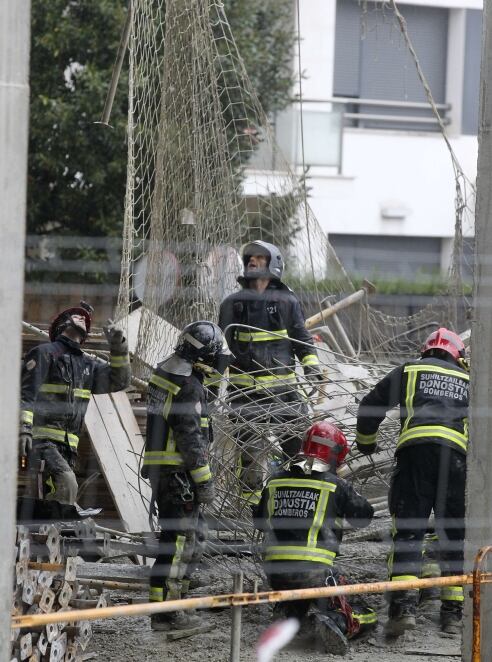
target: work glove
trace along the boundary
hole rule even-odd
[[[324,379],[324,377],[321,365],[308,365],[304,367],[304,374],[306,378],[310,383],[310,384],[314,386],[318,385],[317,382],[322,382]]]
[[[28,432],[22,432],[19,436],[19,456],[28,458],[32,450],[32,433]]]
[[[195,486],[196,499],[198,503],[205,504],[211,504],[214,500],[216,496],[215,485],[212,479],[204,483],[200,483]]]
[[[110,346],[111,351],[115,351],[119,353],[123,354],[128,352],[128,344],[123,332],[123,330],[116,326],[112,319],[108,319],[106,324],[103,328],[103,331]]]

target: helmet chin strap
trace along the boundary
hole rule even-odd
[[[87,331],[83,327],[76,325],[71,317],[58,326],[57,336],[61,335],[66,329],[71,328],[81,335],[81,342],[85,341],[88,335]]]
[[[272,279],[272,274],[267,270],[245,270],[243,277],[247,280],[268,279]]]

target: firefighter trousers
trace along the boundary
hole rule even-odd
[[[344,596],[333,598],[310,599],[278,603],[274,606],[274,615],[275,619],[296,618],[301,622],[311,609],[332,619],[344,635],[350,638],[377,625],[377,614],[364,600],[361,596],[353,595],[349,603]],[[284,572],[277,574],[273,572],[268,576],[270,584],[273,590],[287,590],[309,588],[316,588],[328,585],[347,584],[346,579],[340,575],[336,569],[304,572],[300,569],[302,562],[296,562],[297,571],[293,569],[292,572]]]
[[[297,390],[291,390],[266,397],[262,394],[236,399],[231,402],[232,410],[231,416],[237,431],[237,439],[240,450],[236,471],[241,488],[241,497],[253,505],[258,504],[265,477],[267,473],[267,465],[275,450],[268,447],[267,437],[269,432],[274,434],[281,450],[282,460],[286,460],[296,455],[299,450],[302,436],[300,431],[307,428],[309,423],[304,420],[307,414],[307,405]]]
[[[151,571],[149,600],[159,602],[172,599],[180,599],[186,591],[186,579],[193,565],[199,562],[199,556],[202,548],[196,546],[197,532],[201,539],[205,528],[199,525],[199,505],[196,501],[191,480],[185,472],[163,473],[158,477],[151,480],[154,499],[158,509],[160,531],[158,541],[158,553]]]
[[[389,509],[393,519],[393,548],[389,558],[389,574],[392,581],[420,578],[422,570],[422,551],[424,536],[427,530],[429,517],[433,509],[435,518],[435,529],[439,542],[439,562],[443,576],[463,573],[463,561],[466,465],[466,456],[450,447],[422,439],[418,445],[400,449],[396,457],[397,463],[392,476],[389,497]],[[441,589],[442,609],[461,611],[463,600],[463,590],[461,586],[449,586]],[[411,610],[415,608],[417,600],[417,591],[391,592],[390,599],[395,608],[399,605]]]
[[[29,459],[29,496],[51,500],[55,500],[61,503],[72,505],[76,502],[78,487],[76,478],[73,468],[75,461],[75,456],[66,445],[46,440],[34,440],[33,449]],[[42,460],[44,463],[44,469],[42,473],[42,484],[40,489],[38,482]]]

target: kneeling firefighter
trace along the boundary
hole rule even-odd
[[[150,587],[150,601],[160,602],[183,597],[192,564],[197,560],[197,542],[203,537],[200,504],[211,504],[215,496],[215,488],[208,460],[208,448],[211,437],[206,396],[203,380],[208,367],[223,373],[231,355],[220,328],[209,321],[197,321],[186,326],[180,334],[174,353],[157,366],[149,380],[147,414],[146,446],[141,476],[150,479],[153,505],[157,506],[160,529],[158,554],[151,572]],[[196,614],[179,612],[153,614],[151,618],[151,627],[155,630],[187,629],[201,624],[201,620]]]
[[[349,451],[345,435],[335,426],[327,421],[321,421],[311,426],[306,433],[298,455],[292,461],[286,470],[267,481],[260,502],[255,510],[255,525],[265,532],[264,553],[263,559],[265,571],[274,590],[284,590],[317,587],[347,582],[336,570],[334,564],[342,537],[341,521],[344,517],[355,529],[369,525],[373,515],[373,507],[345,481],[337,476],[336,471]],[[342,655],[348,651],[348,640],[377,622],[376,613],[354,596],[351,606],[344,596],[330,599],[306,600],[279,603],[275,610],[280,617],[295,617],[302,621],[307,615],[316,635],[323,643],[327,652]]]

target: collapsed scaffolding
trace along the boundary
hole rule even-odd
[[[311,394],[297,367],[298,381],[292,387],[309,393],[309,412],[294,423],[292,433],[300,436],[313,421],[329,416],[353,440],[357,400],[396,362],[417,353],[429,332],[440,325],[456,328],[458,303],[464,298],[461,271],[462,225],[469,217],[473,191],[453,153],[401,16],[394,2],[392,19],[397,22],[437,119],[452,159],[456,185],[455,242],[446,299],[436,298],[440,313],[431,305],[409,317],[392,317],[372,308],[366,292],[351,306],[324,320],[332,300],[353,296],[356,290],[308,204],[305,168],[290,165],[277,147],[270,122],[263,111],[239,53],[222,4],[213,0],[160,1],[134,0],[130,48],[129,151],[122,270],[117,317],[127,324],[134,351],[133,369],[138,378],[147,379],[153,366],[171,352],[180,327],[197,319],[217,320],[220,301],[237,288],[236,279],[242,268],[238,251],[242,243],[260,238],[280,246],[286,261],[285,279],[318,322],[312,329],[326,377],[317,394]],[[246,502],[240,500],[237,468],[239,427],[247,428],[266,477],[272,466],[280,422],[262,412],[256,419],[240,420],[233,414],[234,392],[224,383],[212,411],[215,434],[212,455],[222,497],[212,508],[216,516],[226,515],[236,523],[234,535],[251,540],[253,533]],[[392,461],[397,420],[389,421],[382,428],[378,454],[369,459],[352,450],[344,474],[377,496],[386,490]],[[276,399],[272,391],[265,397]]]
[[[463,221],[469,216],[473,192],[447,142],[455,171],[456,191],[455,240],[447,299],[438,300],[440,313],[431,305],[409,317],[390,317],[370,307],[370,284],[358,294],[309,206],[306,191],[306,168],[292,168],[276,146],[272,129],[245,70],[221,2],[209,0],[134,0],[130,41],[129,148],[122,269],[117,318],[126,325],[131,346],[137,387],[141,390],[153,367],[172,351],[179,329],[195,319],[217,320],[220,301],[235,290],[242,266],[238,255],[241,244],[259,238],[280,246],[287,265],[285,279],[302,301],[310,314],[310,326],[325,376],[314,394],[297,366],[289,366],[298,376],[291,388],[305,392],[308,410],[292,424],[291,434],[300,437],[314,421],[329,417],[353,440],[358,399],[396,362],[415,354],[430,331],[441,324],[456,329],[457,306],[464,296],[460,273]],[[242,418],[234,411],[234,394],[225,376],[211,410],[215,437],[210,453],[220,495],[206,513],[214,531],[205,554],[211,561],[232,571],[245,554],[259,558],[256,536],[237,472],[240,432],[246,430],[265,479],[281,455],[278,443],[280,422],[273,414]],[[387,515],[385,500],[393,458],[398,418],[390,416],[380,428],[378,453],[369,458],[352,449],[342,473],[371,499],[379,516]],[[112,538],[113,549],[151,554],[153,546],[140,530],[125,542]],[[134,476],[134,485],[148,510],[149,487]],[[394,4],[394,10],[411,53],[410,41]],[[265,397],[275,400],[275,392],[265,390]],[[352,306],[338,305],[350,298]]]

